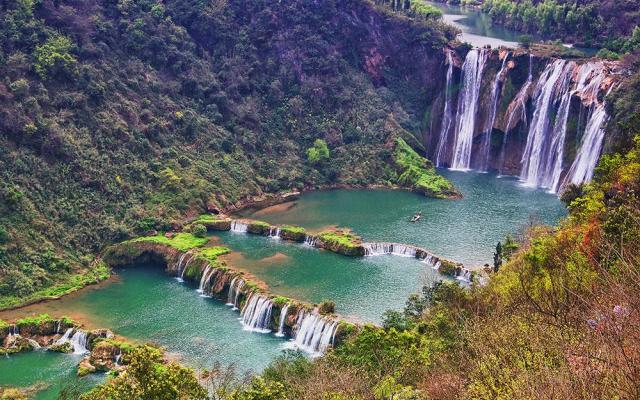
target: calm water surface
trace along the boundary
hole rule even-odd
[[[272,207],[248,214],[252,218],[260,219],[276,224],[295,224],[311,229],[320,230],[329,226],[339,226],[350,227],[366,241],[386,241],[410,244],[426,248],[438,255],[456,260],[472,267],[491,262],[496,243],[509,234],[516,234],[533,221],[555,225],[566,213],[566,209],[556,196],[542,190],[524,187],[513,178],[497,178],[493,174],[468,173],[440,170],[442,174],[452,181],[465,197],[460,200],[437,200],[404,191],[366,190],[338,190],[306,193],[296,202]],[[416,224],[408,222],[412,215],[419,211],[423,213],[423,219]]]

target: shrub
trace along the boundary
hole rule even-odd
[[[310,163],[315,165],[327,160],[330,158],[330,153],[326,142],[322,139],[316,139],[313,146],[307,149],[307,158]]]
[[[200,224],[195,224],[192,228],[192,234],[197,237],[200,238],[201,238],[205,237],[207,233],[207,229],[204,225]]]
[[[336,306],[335,302],[328,300],[324,300],[319,306],[319,310],[320,314],[333,314],[335,311],[335,306]]]
[[[73,45],[70,39],[62,35],[54,35],[47,40],[43,45],[37,47],[34,53],[34,66],[35,70],[41,78],[45,79],[57,74],[73,74],[76,68],[77,62],[76,58],[71,53]]]
[[[8,242],[10,238],[9,234],[6,229],[2,226],[0,224],[0,244],[4,244]]]

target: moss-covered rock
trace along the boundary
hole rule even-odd
[[[280,227],[281,231],[281,237],[283,240],[287,240],[301,243],[305,241],[306,237],[306,232],[304,228],[295,226],[287,225]]]
[[[461,267],[457,264],[454,262],[447,260],[441,259],[440,261],[440,265],[438,268],[438,272],[445,275],[452,277],[456,277],[457,276],[459,272]]]
[[[334,230],[330,231],[321,232],[317,237],[316,246],[333,252],[348,256],[364,256],[365,250],[362,245],[362,241],[360,237],[355,235],[347,230]]]
[[[208,231],[229,231],[231,228],[231,219],[230,219],[216,215],[205,214],[200,216],[191,223],[194,224],[200,224],[205,226]]]
[[[247,232],[253,234],[261,235],[265,236],[269,234],[271,230],[271,225],[265,222],[261,221],[252,221],[248,223]]]
[[[96,372],[96,367],[93,366],[90,361],[89,357],[86,357],[79,363],[77,373],[78,376],[81,377],[88,375],[88,374]]]

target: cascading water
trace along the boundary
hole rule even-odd
[[[73,348],[73,354],[85,354],[89,352],[87,348],[87,333],[81,330],[77,330],[71,338],[70,342]]]
[[[211,278],[216,271],[216,269],[211,267],[212,266],[208,264],[205,268],[202,274],[197,292],[201,294],[202,295],[206,295],[207,289],[210,286],[210,282]]]
[[[271,317],[273,305],[271,300],[263,296],[256,294],[252,294],[247,301],[247,302],[241,313],[242,321],[245,330],[247,330],[262,333],[266,333],[271,332]]]
[[[532,70],[534,55],[529,55],[529,71],[527,79],[524,84],[516,95],[512,104],[511,110],[508,114],[507,122],[504,135],[500,154],[499,167],[499,175],[503,174],[507,135],[510,130],[514,128],[513,122],[519,110],[522,120],[526,126],[528,125],[526,109],[526,101],[529,90],[533,82],[533,75]]]
[[[281,237],[281,229],[278,227],[271,227],[269,231],[269,237],[276,239],[280,239]]]
[[[280,316],[278,332],[277,331],[276,336],[280,337],[284,337],[285,336],[284,331],[285,323],[288,310],[290,305],[288,303],[281,309]]]
[[[391,254],[400,256],[409,257],[416,257],[417,248],[412,246],[394,243],[362,243],[365,250],[365,256],[374,256]]]
[[[520,179],[528,186],[541,186],[549,188],[552,184],[553,172],[558,157],[558,153],[562,151],[563,140],[562,135],[563,130],[552,130],[553,113],[556,109],[556,105],[561,102],[568,94],[570,87],[572,73],[576,67],[575,63],[562,60],[556,60],[547,66],[539,80],[534,93],[534,113],[527,138],[527,142],[521,160],[521,167]]]
[[[248,228],[248,224],[235,220],[231,222],[231,226],[230,229],[232,232],[245,233],[247,232]]]
[[[321,316],[315,312],[313,313],[304,313],[293,341],[295,347],[315,356],[320,355],[326,351],[330,345],[334,344],[335,334],[338,326],[338,322]]]
[[[55,343],[55,345],[62,345],[68,342],[69,341],[74,330],[74,328],[68,328],[63,335],[63,336],[58,339]]]
[[[575,159],[568,173],[568,182],[575,184],[582,184],[591,180],[602,148],[605,133],[604,127],[608,117],[607,116],[604,103],[595,107],[590,116],[586,127],[584,136]]]
[[[241,289],[242,289],[245,283],[243,279],[237,278],[233,278],[230,284],[227,301],[226,305],[231,306],[235,310],[237,310],[239,297],[241,293]]]
[[[472,49],[467,55],[463,65],[462,76],[462,87],[459,95],[456,119],[455,137],[453,157],[451,165],[451,169],[464,171],[469,170],[470,164],[473,137],[475,129],[478,104],[483,72],[486,62],[488,51],[487,49]]]
[[[180,273],[180,281],[184,282],[184,275],[186,271],[187,271],[190,264],[195,258],[192,254],[188,253],[185,254],[189,256],[189,257],[185,263],[185,264]]]
[[[317,241],[317,237],[311,235],[307,235],[305,238],[305,240],[304,244],[308,246],[315,247]]]
[[[491,140],[491,137],[496,117],[498,103],[507,68],[507,61],[511,53],[507,53],[504,58],[500,69],[497,73],[493,83],[489,115],[486,121],[480,152],[480,164],[479,169],[484,172],[488,171]]]
[[[178,281],[183,282],[182,273],[183,275],[183,263],[184,259],[188,254],[189,253],[184,253],[179,257],[178,261],[176,269],[177,269],[177,274],[178,276],[176,278]]]
[[[453,61],[452,52],[450,50],[446,52],[447,61],[448,65],[446,77],[445,98],[444,109],[439,139],[436,156],[436,166],[442,166],[442,160],[443,160],[447,142],[453,119],[452,110],[453,106],[452,102],[453,80],[453,69],[454,65]]]

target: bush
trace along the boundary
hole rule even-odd
[[[204,225],[200,224],[195,224],[192,228],[192,234],[197,237],[200,238],[201,238],[205,237],[207,233],[207,229]]]
[[[320,314],[333,314],[335,311],[335,302],[327,300],[324,300],[319,306],[319,310]]]
[[[76,58],[70,53],[73,45],[70,39],[62,35],[54,35],[47,40],[43,45],[37,47],[34,53],[34,66],[35,70],[42,79],[58,74],[66,74],[71,75],[75,73],[77,62]]]
[[[0,224],[0,244],[4,244],[8,242],[10,238],[9,234],[6,229],[2,226]]]
[[[310,163],[315,165],[321,163],[326,160],[330,159],[330,153],[326,141],[320,139],[316,139],[313,146],[307,150],[307,158]]]

